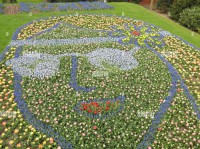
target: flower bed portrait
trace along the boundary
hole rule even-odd
[[[0,105],[4,110],[15,112],[15,116],[19,119],[15,122],[10,118],[0,118],[3,127],[0,131],[3,135],[0,139],[1,147],[5,148],[8,143],[11,148],[21,147],[25,148],[29,147],[34,148],[75,148],[79,149],[104,148],[136,148],[140,149],[147,148],[187,148],[200,146],[199,124],[200,116],[199,108],[200,102],[198,86],[199,82],[194,80],[200,78],[198,71],[200,67],[199,59],[200,53],[198,49],[166,31],[140,20],[109,15],[68,15],[33,21],[19,28],[13,35],[12,40],[0,57],[1,62],[0,73],[1,84],[0,88],[2,91]],[[8,135],[13,131],[21,136],[17,140],[15,134],[11,140],[7,141]]]

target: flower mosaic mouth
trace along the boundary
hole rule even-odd
[[[115,16],[93,15],[82,15],[80,16],[63,16],[46,20],[54,23],[54,27],[48,27],[44,30],[37,29],[34,35],[25,33],[32,24],[28,24],[16,32],[13,37],[13,40],[8,47],[17,47],[14,58],[8,59],[5,64],[12,67],[14,74],[15,101],[22,114],[26,121],[39,131],[54,139],[63,148],[93,148],[105,145],[109,148],[147,148],[153,143],[156,133],[161,130],[159,126],[177,94],[179,85],[188,99],[198,119],[200,119],[200,113],[196,101],[190,93],[180,74],[164,56],[158,51],[168,46],[168,38],[175,37],[170,33],[139,20],[127,19]],[[119,140],[107,143],[110,138],[118,139],[119,133],[127,143],[116,144]],[[151,117],[146,116],[142,117],[137,116],[138,111],[146,111],[151,110]],[[94,78],[93,73],[97,73],[106,72],[109,76],[95,74]],[[44,21],[38,21],[38,26],[42,25]],[[76,23],[81,18],[83,23]]]
[[[124,99],[125,101],[125,96],[119,96],[115,99],[104,99],[92,100],[79,102],[75,107],[75,111],[76,111],[89,117],[99,119],[103,119],[108,118],[115,114],[119,112],[123,109]]]

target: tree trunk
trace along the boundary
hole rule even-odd
[[[150,8],[152,11],[154,4],[154,0],[151,0]]]

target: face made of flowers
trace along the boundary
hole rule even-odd
[[[66,126],[71,125],[77,129],[82,129],[76,127],[73,122],[84,121],[88,123],[87,125],[92,125],[91,119],[99,120],[100,119],[105,119],[111,120],[111,117],[117,116],[119,120],[117,123],[109,122],[118,127],[125,126],[124,123],[128,124],[130,119],[138,120],[138,115],[135,109],[142,108],[138,110],[147,110],[152,109],[156,111],[160,104],[154,100],[164,98],[164,95],[158,96],[154,94],[149,97],[149,88],[153,94],[158,91],[163,92],[167,91],[170,83],[169,75],[166,71],[166,68],[155,54],[144,48],[133,44],[127,45],[121,44],[121,37],[109,36],[109,33],[104,36],[98,36],[94,29],[86,36],[80,37],[83,28],[76,32],[72,32],[65,33],[65,29],[61,28],[57,30],[52,30],[52,32],[48,32],[40,38],[20,41],[12,41],[12,46],[24,46],[22,50],[22,54],[18,57],[8,60],[5,64],[11,65],[15,73],[19,74],[22,78],[23,97],[34,115],[43,122],[57,128],[59,133],[65,134],[74,129],[67,129]],[[143,34],[136,30],[131,37],[138,37]],[[125,121],[120,114],[129,116]],[[138,126],[140,130],[145,130],[146,127],[142,127]],[[59,36],[65,38],[59,39],[53,39]],[[167,79],[158,78],[159,75]],[[151,122],[148,117],[146,123]],[[72,132],[72,136],[77,135]],[[161,85],[157,85],[158,81]],[[99,126],[94,128],[97,130]],[[89,116],[90,120],[87,119]]]
[[[34,39],[20,41],[20,40],[11,42],[11,46],[21,46],[25,45],[36,46],[53,46],[60,45],[64,46],[74,44],[76,47],[76,44],[96,44],[99,46],[90,50],[84,49],[84,52],[72,52],[62,51],[61,54],[49,54],[49,51],[37,52],[40,50],[26,52],[20,56],[7,61],[6,64],[8,65],[12,65],[13,70],[23,77],[28,77],[31,79],[38,78],[39,80],[43,80],[46,78],[50,78],[55,76],[60,70],[60,62],[64,57],[68,57],[72,59],[71,63],[72,63],[71,71],[69,86],[76,91],[90,92],[96,88],[94,87],[90,87],[80,86],[77,82],[77,68],[82,66],[77,64],[80,57],[86,58],[90,65],[96,69],[97,69],[98,74],[107,71],[108,73],[118,71],[125,73],[138,67],[139,63],[134,56],[136,52],[140,49],[139,44],[137,44],[128,48],[124,46],[119,42],[125,38],[129,38],[129,34],[126,35],[127,31],[123,30],[130,28],[131,38],[142,36],[142,30],[148,30],[147,34],[151,35],[151,30],[147,28],[138,27],[138,21],[136,21],[136,25],[132,27],[125,25],[121,30],[117,29],[113,30],[118,34],[122,34],[123,38],[119,36],[112,36],[115,34],[108,32],[107,36],[99,37],[93,37],[85,38],[75,38],[53,39],[49,40],[49,39]],[[118,46],[112,46],[116,44],[105,46],[101,46],[109,42],[112,43],[119,43],[123,48],[119,49]],[[115,95],[115,98],[120,97],[120,99],[125,97],[120,96],[121,92],[117,95]],[[73,35],[82,33],[78,30],[77,32],[73,33]],[[56,37],[53,30],[50,34]],[[93,29],[89,34],[97,32]],[[140,21],[139,26],[144,24]],[[70,27],[69,25],[66,25],[66,29]],[[99,75],[100,78],[105,76]],[[91,104],[97,107],[96,104]],[[101,36],[104,32],[100,33]],[[82,30],[84,28],[78,28]]]

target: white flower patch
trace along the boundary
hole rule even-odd
[[[159,31],[159,34],[165,37],[166,36],[171,36],[171,33],[167,31]]]
[[[30,77],[30,78],[34,77],[42,79],[45,77],[50,77],[54,75],[57,71],[58,73],[60,62],[58,58],[54,56],[49,54],[37,53],[30,53],[28,54],[23,54],[25,55],[18,57],[20,58],[14,58],[6,62],[6,65],[12,65],[13,71],[16,72],[22,76],[26,77]]]
[[[106,62],[112,65],[119,66],[117,67],[121,70],[127,70],[132,69],[138,66],[138,62],[137,61],[133,56],[133,54],[140,48],[138,47],[135,48],[129,51],[125,52],[118,49],[106,48],[96,49],[96,50],[89,53],[85,55],[88,59],[91,64],[101,68],[105,68],[104,67],[102,63],[102,62]]]
[[[100,68],[104,68],[102,62],[106,62],[112,65],[119,66],[117,67],[121,70],[127,70],[132,69],[138,66],[138,62],[137,61],[133,56],[133,54],[137,51],[138,51],[139,47],[137,47],[129,51],[122,51],[118,49],[107,48],[103,48],[97,49],[87,54],[71,53],[67,53],[59,55],[53,55],[42,53],[28,53],[23,55],[18,58],[14,58],[6,62],[6,65],[12,65],[13,71],[16,72],[22,76],[31,78],[34,77],[41,79],[45,77],[50,77],[54,75],[55,75],[55,73],[59,71],[60,60],[59,58],[66,56],[86,56],[91,64]]]
[[[44,45],[48,46],[55,45],[67,45],[82,44],[99,43],[107,42],[110,41],[108,42],[114,41],[112,42],[120,40],[118,39],[120,38],[108,37],[96,37],[94,38],[83,38],[67,39],[52,39],[48,40],[44,39],[36,40],[31,39],[29,40],[15,40],[11,41],[10,46],[15,46],[32,45]]]

